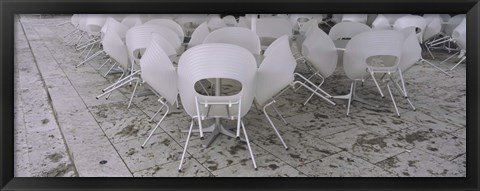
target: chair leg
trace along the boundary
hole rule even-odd
[[[396,113],[398,117],[400,116],[396,103],[392,93],[388,82],[387,83],[387,88],[389,92],[391,98],[394,105],[394,107],[396,111]]]
[[[269,122],[271,126],[274,130],[277,135],[281,141],[284,147],[288,150],[288,146],[285,143],[282,137],[276,128],[274,124],[271,120],[267,112],[266,113],[266,108],[274,103],[275,103],[275,101],[271,101],[271,102],[266,104],[263,108],[263,112]]]
[[[288,125],[288,123],[285,119],[283,115],[277,108],[275,105],[272,105],[272,107],[279,117],[281,118],[285,125]]]
[[[309,101],[314,95],[314,93],[312,93],[309,97],[303,104],[304,105],[306,105]],[[322,80],[317,87],[317,89],[320,89],[321,85],[323,85],[324,80],[325,81],[323,77],[321,77]]]
[[[435,58],[427,44],[426,42],[424,45],[426,49],[429,53],[432,58],[432,59],[436,59]]]
[[[301,84],[300,85],[306,88],[317,95],[318,96],[325,100],[326,101],[333,105],[335,105],[337,104],[324,96],[320,94],[315,90],[312,89],[305,84],[299,81],[296,81],[291,84],[293,88],[295,88],[293,87],[297,84]]]
[[[241,121],[241,105],[242,107],[241,100],[242,100],[241,97],[242,96],[240,96],[238,104],[237,122],[237,131],[236,135],[237,139],[240,139],[240,129],[241,123],[240,125]]]
[[[98,51],[89,57],[87,58],[83,61],[77,65],[75,66],[78,67],[82,65],[91,60],[102,53],[103,53],[103,50],[99,50],[101,51]],[[102,66],[102,68],[104,64],[105,66],[106,61]]]
[[[131,97],[129,101],[129,103],[127,107],[127,111],[129,109],[133,100],[133,98],[136,92],[137,87],[139,83],[140,79],[137,78],[134,88],[133,92],[132,93]]]
[[[348,98],[347,111],[346,115],[349,116],[350,107],[352,100],[352,96],[355,90],[355,86],[356,82],[355,81],[351,83],[350,93],[348,94]]]
[[[375,77],[374,76],[374,72],[370,71],[370,70],[369,68],[369,72],[378,90],[382,98],[384,98],[384,95]]]
[[[162,103],[165,107],[166,105],[167,110],[166,111],[160,120],[156,125],[153,130],[152,129],[149,135],[142,145],[141,146],[142,150],[144,148],[147,143],[151,138],[154,133],[160,125],[161,123],[169,112],[169,107],[166,103]],[[163,109],[163,106],[162,107]]]
[[[162,105],[156,113],[150,118],[149,122],[153,122],[154,118],[158,115],[165,105]]]
[[[453,66],[450,70],[451,71],[455,68],[466,59],[466,56],[462,57],[462,58],[457,64]]]
[[[191,136],[193,125],[193,117],[192,119],[189,130],[187,137],[187,138],[184,148],[181,159],[179,166],[178,171],[181,172],[182,167],[186,151],[188,146],[189,140]]]
[[[445,71],[440,68],[434,64],[422,58],[421,59],[420,61],[424,62],[432,66],[441,72],[450,77],[453,78],[453,76],[449,74]]]
[[[111,58],[108,58],[98,69],[97,67],[97,71],[101,69],[101,67],[102,69],[105,64],[106,66],[106,63],[111,62]]]
[[[243,132],[245,136],[245,140],[247,144],[250,154],[253,164],[255,170],[257,170],[257,166],[255,160],[250,144],[246,130],[245,126],[244,125],[243,121],[241,121],[241,125],[243,130]]]
[[[203,134],[202,120],[201,114],[199,108],[199,104],[197,96],[195,96],[195,101],[197,116],[199,127],[200,138],[203,140],[204,139]]]

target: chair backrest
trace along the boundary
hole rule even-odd
[[[127,48],[119,36],[114,30],[108,29],[102,41],[103,50],[104,50],[107,55],[108,55],[118,63],[124,68],[128,68],[129,66],[129,61],[128,57]]]
[[[336,40],[344,38],[351,38],[358,34],[372,30],[370,27],[362,23],[352,22],[340,22],[342,23],[338,23],[332,27],[328,34],[332,40]]]
[[[177,34],[169,28],[164,26],[152,25],[138,25],[128,30],[126,36],[126,43],[128,50],[129,56],[132,61],[139,59],[137,55],[142,55],[145,50],[150,44],[152,38],[152,34],[155,33],[159,34],[169,41],[171,45],[175,48],[176,52],[178,52],[181,46],[181,41],[177,38]]]
[[[415,27],[410,27],[400,30],[400,31],[404,36],[405,40],[404,40],[401,59],[399,63],[399,66],[402,71],[403,72],[407,71],[410,68],[418,61],[419,61],[421,57],[421,53],[422,49],[420,45],[416,36]]]
[[[178,14],[174,20],[180,24],[184,29],[192,28],[196,28],[197,27],[204,22],[208,21],[207,20],[207,15],[205,14],[180,14],[179,16]]]
[[[400,30],[409,27],[416,27],[416,31],[417,37],[419,42],[423,42],[423,34],[425,30],[427,24],[424,18],[420,16],[416,15],[408,15],[397,19],[394,24],[393,27],[394,30]]]
[[[142,21],[140,15],[128,15],[124,17],[121,22],[123,24],[128,28],[131,28],[135,26],[143,24],[142,23]]]
[[[210,32],[208,26],[207,27],[207,22],[204,22],[198,26],[193,32],[190,40],[187,47],[190,48],[203,43],[203,42]]]
[[[210,15],[207,21],[207,25],[210,31],[213,31],[222,28],[227,27],[227,26],[223,20],[221,19],[219,15]]]
[[[251,29],[251,18],[246,17],[244,16],[240,16],[238,22],[237,27],[248,28],[246,29]]]
[[[401,57],[403,45],[404,36],[401,32],[392,30],[374,30],[368,32],[362,33],[352,38],[348,43],[344,52],[343,63],[344,71],[349,78],[353,80],[359,80],[364,79],[364,77],[368,75],[366,68],[372,68],[376,69],[379,68],[391,71],[397,68]],[[389,65],[381,67],[369,65],[368,61],[373,61],[373,58],[381,59],[386,58],[393,58],[392,63],[386,63]]]
[[[239,27],[226,27],[214,31],[207,35],[203,43],[223,43],[234,44],[242,47],[247,49],[253,54],[259,55],[261,50],[260,46],[260,42],[259,38],[256,33],[251,30],[245,28]]]
[[[331,38],[327,34],[317,27],[313,27],[310,33],[303,42],[301,52],[305,58],[324,78],[328,77],[333,74],[336,68],[338,59],[338,55],[337,50]]]
[[[153,25],[164,26],[169,28],[177,34],[180,41],[183,42],[185,34],[183,29],[179,24],[172,20],[167,19],[163,19],[157,18],[159,19],[153,19],[146,22],[143,24],[149,24]]]
[[[440,14],[441,19],[442,17],[442,22],[448,22],[451,18],[450,14]]]
[[[102,39],[105,34],[106,34],[107,30],[111,30],[115,31],[122,40],[123,41],[125,41],[126,33],[128,29],[127,27],[116,20],[110,17],[106,19],[106,21],[101,30],[102,35]]]
[[[77,27],[78,29],[82,31],[86,31],[86,25],[87,15],[85,14],[81,14],[77,17],[79,17],[79,23]]]
[[[460,24],[455,28],[452,34],[452,38],[454,39],[456,43],[459,47],[460,48],[466,50],[466,18],[464,18]]]
[[[393,26],[393,25],[396,21],[399,18],[410,15],[411,14],[383,14],[387,19],[389,22],[389,24]]]
[[[105,15],[99,14],[88,14],[86,20],[86,31],[91,34],[100,33],[102,28],[106,21],[106,19]]]
[[[452,35],[454,30],[462,21],[467,16],[464,14],[460,14],[453,16],[446,24],[446,25],[444,29],[444,33],[450,36]]]
[[[297,63],[294,58],[290,49],[288,36],[284,35],[276,40],[269,46],[265,52],[265,57],[257,71],[256,81],[256,85],[255,98],[260,105],[264,105],[271,98],[277,94],[288,85],[293,82],[294,78],[293,74]]]
[[[152,42],[154,42],[160,46],[168,57],[173,56],[179,55],[178,54],[177,50],[173,47],[169,41],[160,34],[156,33],[152,33]]]
[[[441,17],[437,16],[439,17],[436,17],[425,19],[430,22],[427,22],[427,25],[423,34],[423,41],[425,41],[435,36],[440,33],[441,33],[442,26],[441,21]]]
[[[73,14],[70,21],[73,26],[77,27],[79,23],[79,17],[80,19],[79,14]]]
[[[264,17],[266,18],[261,18],[257,20],[256,32],[260,38],[270,38],[275,39],[280,37],[284,35],[288,35],[290,38],[293,34],[292,25],[288,19],[280,17]]]
[[[331,20],[335,23],[340,23],[342,20],[343,14],[332,14]]]
[[[367,20],[367,14],[344,14],[342,17],[341,23],[342,22],[356,22],[366,24]]]
[[[241,116],[244,116],[249,110],[253,101],[255,86],[255,76],[257,68],[255,59],[251,53],[246,49],[236,45],[221,43],[210,43],[198,45],[185,51],[180,58],[178,68],[178,80],[179,92],[183,107],[190,116],[196,116],[196,108],[195,97],[197,97],[199,102],[211,101],[232,102],[238,101],[241,97]],[[200,94],[195,91],[195,84],[200,80],[210,78],[226,78],[236,80],[241,83],[242,87],[238,94],[227,96],[205,96]],[[232,105],[231,111],[237,111],[239,107]]]
[[[235,17],[231,15],[228,15],[222,18],[222,19],[227,26],[232,27],[236,27],[238,25],[237,21]]]
[[[372,24],[372,29],[375,30],[385,30],[392,29],[392,27],[389,22],[387,18],[382,14],[379,14],[375,19]]]
[[[162,47],[154,39],[151,43],[146,50],[140,61],[141,68],[142,70],[141,74],[142,80],[149,84],[150,87],[164,98],[171,104],[175,103],[178,94],[177,77],[177,73],[175,68]]]

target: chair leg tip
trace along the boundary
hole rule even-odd
[[[144,149],[144,146],[141,146],[142,149]]]
[[[236,140],[240,140],[240,137],[238,136],[237,135]]]
[[[289,147],[284,148],[287,150],[289,150]]]
[[[202,137],[199,139],[203,140],[206,138]]]
[[[255,171],[258,171],[258,168],[255,167],[255,169],[254,167]]]
[[[177,171],[180,173],[183,171],[180,169]]]

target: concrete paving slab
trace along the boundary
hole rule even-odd
[[[282,136],[287,145],[289,148],[287,151],[281,144],[276,134],[272,134],[267,138],[256,142],[259,146],[268,151],[272,154],[276,156],[281,160],[285,162],[294,167],[301,165],[308,162],[326,157],[341,151],[340,149],[324,141],[306,133],[302,131],[296,130],[292,130]]]
[[[466,140],[428,127],[420,126],[414,126],[391,135],[390,136],[398,141],[403,142],[423,151],[442,158],[449,160],[456,158],[466,152]]]
[[[219,135],[209,148],[203,148],[201,139],[194,139],[189,142],[189,146],[187,148],[187,152],[188,152],[210,171],[214,171],[220,169],[237,164],[244,160],[250,161],[250,154],[246,143],[224,135]],[[266,151],[261,148],[255,144],[250,143],[252,150],[252,152],[255,157],[259,157],[267,154]]]
[[[242,160],[240,163],[218,170],[212,172],[215,176],[224,177],[306,177],[306,175],[290,166],[284,162],[280,160],[274,156],[270,155],[266,155],[256,158],[255,158],[258,170],[254,170],[253,165],[251,160]]]
[[[176,161],[160,165],[144,170],[139,171],[134,173],[134,177],[183,177],[187,176],[196,177],[213,177],[214,175],[212,174],[204,167],[197,161],[192,157],[186,157],[183,164],[181,173],[178,169],[180,161]]]
[[[377,176],[386,177],[393,177],[394,175],[388,172],[383,169],[345,151],[314,161],[298,167],[299,170],[310,176],[317,177],[379,177]]]
[[[114,144],[115,148],[126,164],[131,172],[134,172],[154,167],[154,166],[163,164],[175,161],[180,160],[182,150],[184,149],[170,137],[165,133],[160,133],[153,136],[152,135],[152,139],[161,141],[152,141],[148,144],[142,149],[141,147],[146,137],[142,137],[133,139],[127,141],[119,142]]]
[[[383,161],[378,163],[378,165],[384,168],[388,169],[399,176],[404,177],[429,177],[433,176],[438,177],[465,177],[466,174],[464,170],[460,170],[457,165],[450,161],[439,158],[427,153],[417,149],[414,149],[409,152],[404,152],[400,154],[387,159]]]
[[[322,139],[336,146],[346,150],[351,153],[353,153],[357,156],[372,163],[378,162],[402,152],[413,147],[407,144],[399,142],[394,139],[375,134],[369,131],[362,128],[356,128],[343,132],[341,132],[331,136]]]

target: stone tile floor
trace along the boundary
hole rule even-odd
[[[370,80],[359,86],[359,94],[381,106],[377,108],[356,102],[352,104],[350,117],[345,116],[345,101],[337,100],[338,106],[330,105],[315,96],[305,107],[302,102],[310,95],[304,88],[294,92],[291,88],[278,98],[276,105],[290,124],[285,124],[271,110],[273,120],[290,149],[285,150],[264,116],[253,107],[244,119],[258,166],[258,172],[253,169],[246,144],[222,135],[218,137],[211,147],[203,149],[198,134],[193,135],[182,173],[177,170],[187,133],[179,132],[188,128],[190,120],[183,110],[174,108],[144,150],[140,146],[156,123],[148,123],[149,119],[159,107],[156,96],[134,97],[132,108],[126,110],[132,89],[124,88],[114,92],[109,99],[95,99],[102,89],[117,79],[119,75],[103,76],[107,69],[96,70],[106,58],[101,56],[80,67],[74,67],[83,60],[73,47],[67,45],[63,36],[74,28],[71,24],[58,25],[70,21],[69,15],[59,15],[39,18],[33,15],[19,15],[15,21],[15,176],[40,177],[48,176],[77,177],[93,176],[158,177],[172,176],[177,177],[235,176],[352,177],[360,176],[375,177],[466,177],[466,69],[464,63],[450,72],[454,77],[450,78],[426,64],[418,64],[404,74],[411,99],[417,108],[414,112],[394,88],[401,117],[396,117],[390,98],[381,99]],[[324,89],[334,95],[346,94],[350,84],[340,65],[334,75],[326,79]],[[450,54],[440,51],[434,51],[436,59],[430,61],[437,64]],[[441,65],[444,70],[453,66],[454,59]],[[305,73],[304,65],[299,62],[297,71]],[[139,91],[146,89],[142,85]],[[425,53],[424,58],[431,58]],[[384,85],[383,91],[388,92]]]

